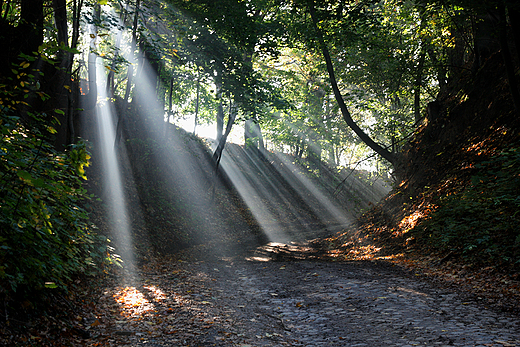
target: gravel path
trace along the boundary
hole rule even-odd
[[[123,287],[109,288],[100,302],[120,309],[113,316],[95,317],[101,324],[89,328],[92,334],[88,345],[101,345],[164,346],[419,346],[520,346],[520,318],[486,308],[477,298],[471,301],[453,292],[435,286],[398,267],[379,262],[262,261],[266,258],[227,258],[213,261],[165,263],[142,272],[136,290],[145,294],[149,308],[129,305],[123,311],[122,300],[114,304],[114,293]]]

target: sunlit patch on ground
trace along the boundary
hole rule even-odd
[[[143,287],[149,291],[151,295],[153,295],[155,301],[161,301],[165,299],[166,299],[166,294],[160,289],[152,285],[153,286],[145,286]]]
[[[391,289],[398,291],[401,291],[412,294],[420,296],[429,297],[429,295],[425,293],[414,290],[410,288],[398,287],[388,288]]]
[[[155,307],[143,294],[142,292],[138,290],[134,287],[125,287],[116,292],[113,296],[116,302],[120,304],[121,308],[121,315],[127,317],[141,315],[149,311],[153,311]]]
[[[361,260],[369,260],[374,259],[374,257],[378,254],[381,249],[381,247],[377,247],[373,245],[368,245],[366,246],[359,246],[355,248],[348,251],[349,252],[345,254],[346,259]]]
[[[198,340],[205,340],[204,334],[214,327],[222,323],[222,317],[213,313],[215,295],[210,284],[214,283],[213,271],[204,271],[190,272],[171,264],[161,263],[147,263],[146,271],[138,273],[141,278],[146,278],[143,285],[136,283],[125,286],[120,286],[114,283],[113,287],[105,291],[101,298],[96,302],[95,315],[89,320],[88,327],[93,343],[87,346],[109,346],[132,345],[148,343],[152,344],[158,339],[166,339],[171,346],[192,345],[189,341]],[[224,334],[218,338],[226,338],[224,328],[218,331]],[[209,339],[214,339],[218,337],[212,335]]]
[[[307,243],[302,243],[292,242],[288,244],[277,242],[271,242],[263,246],[256,248],[254,256],[246,258],[246,260],[253,261],[265,261],[288,259],[307,259],[316,258],[317,254],[316,249]]]
[[[272,260],[270,257],[259,257],[255,256],[253,257],[246,257],[245,259],[248,261],[264,262],[268,262]]]
[[[393,262],[402,261],[400,260],[404,259],[404,253],[398,253],[390,255],[377,257],[377,259],[383,260],[387,260]]]

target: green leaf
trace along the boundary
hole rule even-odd
[[[45,285],[45,288],[53,289],[58,288],[58,287],[55,282],[45,282],[44,287]]]
[[[18,170],[17,173],[18,176],[24,180],[31,181],[32,179],[32,177],[30,173],[26,171],[22,170]]]
[[[43,187],[45,185],[45,181],[41,178],[36,178],[38,179],[34,179],[32,182],[35,187]]]
[[[57,133],[57,131],[54,127],[48,126],[46,126],[47,131],[52,134],[53,134]]]

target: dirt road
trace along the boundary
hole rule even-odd
[[[115,282],[98,301],[99,310],[83,320],[83,324],[90,333],[90,338],[82,343],[89,346],[111,345],[152,346],[404,346],[520,346],[520,322],[518,318],[486,307],[477,298],[471,299],[435,286],[398,267],[379,262],[266,261],[265,257],[253,255],[200,262],[165,262],[147,266],[132,280],[125,285]]]

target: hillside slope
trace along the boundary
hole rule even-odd
[[[119,156],[122,163],[126,204],[129,212],[133,244],[120,245],[115,247],[131,249],[140,259],[150,253],[168,254],[197,246],[203,253],[209,249],[216,254],[223,254],[242,248],[253,248],[258,245],[270,241],[302,240],[317,237],[316,232],[329,232],[346,227],[364,210],[381,199],[389,191],[383,182],[365,177],[359,172],[337,172],[323,164],[319,174],[307,170],[305,161],[298,161],[290,156],[278,153],[260,154],[257,150],[233,144],[227,144],[220,168],[216,174],[211,157],[210,143],[169,124],[164,134],[142,134],[126,140]],[[106,200],[102,179],[105,172],[97,158],[102,156],[93,154],[94,161],[88,173],[90,191]],[[108,218],[108,204],[98,201],[91,209],[94,222],[105,235],[113,236]],[[344,189],[336,189],[347,176]]]

